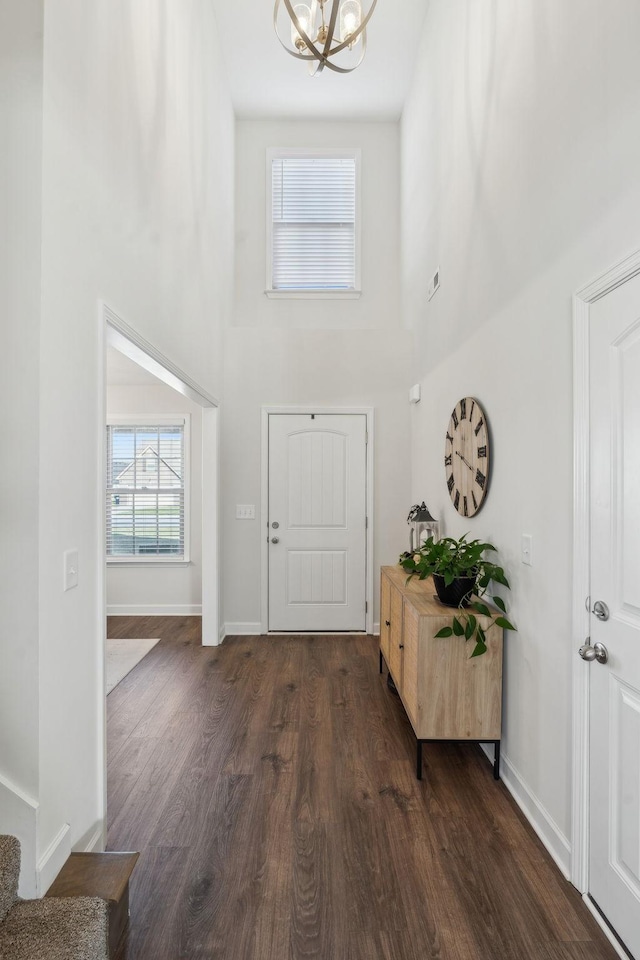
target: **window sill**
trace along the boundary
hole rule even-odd
[[[360,299],[362,290],[277,290],[267,289],[264,294],[271,299],[315,299],[319,300],[324,299],[330,300],[339,299]]]
[[[129,557],[124,557],[120,559],[109,556],[106,560],[107,567],[137,567],[141,566],[150,567],[166,566],[171,567],[186,567],[191,565],[190,559],[184,559],[140,557],[140,559]]]

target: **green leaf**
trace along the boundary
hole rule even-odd
[[[462,623],[455,617],[454,617],[452,622],[453,632],[456,636],[463,636],[464,630]]]
[[[453,582],[455,578],[453,574],[449,570],[444,573],[445,586],[450,586]]]
[[[473,635],[475,629],[472,625],[468,618],[465,630],[465,639],[470,640]]]
[[[506,618],[502,617],[497,617],[495,620],[496,625],[506,630],[510,630],[515,631],[516,629]]]
[[[491,616],[489,608],[485,604],[478,602],[474,602],[472,605],[475,610],[479,613],[484,616]]]
[[[453,631],[451,627],[444,627],[435,634],[435,638],[447,638],[453,636]]]
[[[471,655],[471,658],[479,656],[485,653],[487,649],[486,644],[482,641],[478,640]]]
[[[506,613],[506,607],[504,601],[499,597],[495,596],[491,598],[495,604],[501,611]]]

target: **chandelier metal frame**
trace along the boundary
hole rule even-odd
[[[355,31],[345,40],[332,47],[341,0],[317,0],[322,15],[326,4],[332,2],[331,10],[324,39],[318,45],[318,38],[314,41],[302,27],[294,11],[291,0],[275,0],[273,21],[276,34],[284,49],[293,57],[307,62],[312,73],[317,76],[326,67],[332,71],[345,74],[353,71],[361,64],[366,52],[366,29],[378,1],[372,0],[368,11]],[[278,17],[282,2],[307,52],[294,49],[283,40],[278,29]],[[344,50],[353,46],[360,37],[362,38],[362,50],[357,63],[350,67],[341,67],[330,60]]]

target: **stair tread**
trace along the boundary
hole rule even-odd
[[[138,852],[106,852],[104,853],[72,853],[46,894],[47,897],[95,896],[113,902],[119,902],[127,891],[129,879],[139,857]]]

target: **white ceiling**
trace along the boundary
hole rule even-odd
[[[290,56],[280,45],[273,28],[273,0],[212,0],[218,24],[232,99],[237,117],[242,119],[299,118],[394,120],[400,117],[413,70],[429,0],[379,0],[367,30],[367,52],[362,64],[352,74],[340,75],[326,69],[318,76],[309,77],[306,64]],[[364,0],[363,9],[368,10],[368,0]]]

